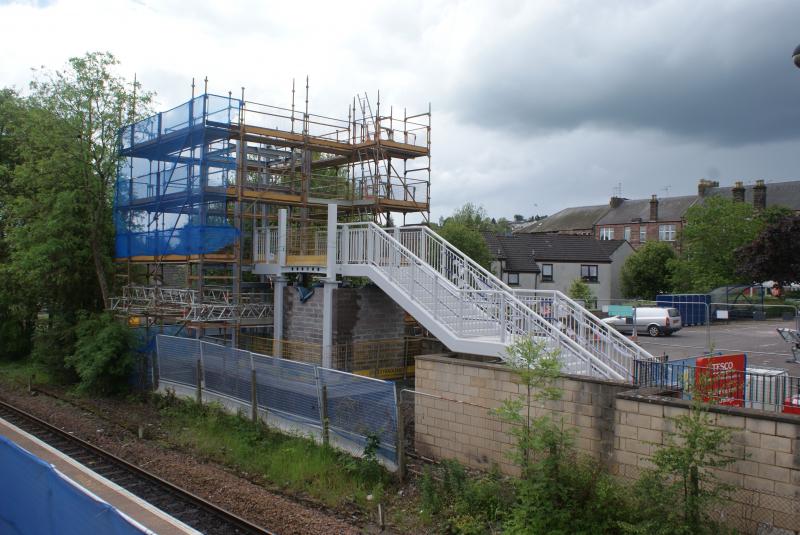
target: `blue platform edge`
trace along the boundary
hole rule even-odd
[[[140,535],[153,532],[135,524],[114,507],[93,495],[48,464],[5,437],[0,436],[0,533],[18,535],[43,534],[84,534],[91,533],[117,535]]]

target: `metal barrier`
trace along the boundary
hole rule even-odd
[[[787,403],[794,397],[800,395],[800,377],[789,376],[785,371],[775,370],[775,374],[694,366],[686,363],[652,362],[636,361],[634,368],[634,383],[640,387],[654,387],[669,391],[676,397],[687,399],[700,395],[704,401],[712,404],[734,406],[757,409],[772,412],[786,412]]]
[[[361,454],[372,439],[376,441],[378,458],[391,470],[400,466],[397,451],[398,435],[397,402],[393,383],[246,351],[195,339],[157,335],[158,389],[172,388],[179,396],[194,397],[199,401],[214,400],[233,411],[250,411],[251,417],[283,430],[312,437],[355,455]]]

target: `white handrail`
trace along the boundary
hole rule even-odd
[[[426,226],[410,226],[392,230],[395,234],[399,234],[401,242],[427,261],[458,287],[479,287],[507,291],[528,306],[536,306],[538,298],[534,291],[512,289],[497,277],[446,240]],[[656,360],[651,354],[614,329],[607,326],[591,312],[561,292],[549,291],[554,306],[559,310],[569,312],[561,315],[561,327],[575,337],[579,344],[618,370],[631,374],[633,359]],[[553,317],[550,313],[538,315]]]
[[[518,299],[510,289],[451,245],[433,233],[419,233],[416,245],[402,238],[398,240],[373,223],[339,224],[338,264],[371,264],[392,282],[400,287],[434,317],[458,336],[499,336],[502,343],[512,343],[514,338],[522,336],[543,336],[549,338],[561,349],[578,360],[586,372],[596,371],[607,377],[622,379],[630,377],[630,368],[606,362],[582,346]],[[419,254],[415,254],[403,241],[416,248]]]

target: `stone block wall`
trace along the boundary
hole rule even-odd
[[[717,426],[731,429],[733,433],[730,453],[735,462],[716,471],[716,476],[736,489],[720,511],[731,525],[749,532],[756,532],[759,523],[794,532],[800,531],[800,417],[737,408],[715,407],[710,413]],[[674,418],[688,413],[688,402],[623,392],[616,401],[614,471],[622,477],[633,480],[638,477],[643,469],[651,467],[650,457],[665,442],[665,438],[674,428]]]
[[[496,463],[504,473],[515,474],[519,471],[506,454],[514,448],[509,425],[490,413],[506,399],[524,393],[515,374],[503,365],[455,358],[445,355],[416,356],[415,445],[421,455],[436,459],[455,459],[472,468],[487,469]],[[759,523],[795,533],[800,530],[800,417],[731,407],[712,407],[710,411],[717,425],[734,429],[731,451],[735,463],[717,471],[718,477],[737,488],[730,500],[720,511],[732,526],[755,534]],[[565,376],[559,381],[565,395],[561,401],[550,403],[544,411],[553,412],[576,431],[576,449],[599,459],[614,474],[629,480],[637,478],[643,469],[651,466],[650,459],[674,427],[673,418],[688,411],[688,402],[631,391],[631,385],[577,376]]]
[[[416,357],[416,377],[415,390],[429,395],[416,394],[415,399],[415,432],[416,448],[420,454],[434,458],[453,458],[473,468],[487,469],[496,463],[505,473],[516,474],[517,469],[507,455],[513,448],[508,425],[490,412],[501,406],[502,401],[526,392],[516,376],[505,365],[451,358],[445,355],[424,355]],[[569,376],[558,381],[563,392],[562,400],[548,403],[548,410],[554,411],[569,426],[576,428],[576,446],[580,451],[592,455],[609,465],[612,461],[614,445],[614,405],[616,394],[629,389],[629,385]]]
[[[368,286],[360,288],[337,288],[333,290],[333,344],[342,344],[371,340],[392,339],[403,338],[405,333],[404,310],[376,286]],[[323,288],[315,288],[315,292],[305,303],[301,303],[296,288],[288,287],[284,293],[284,336],[286,340],[322,344],[322,335],[324,292]]]

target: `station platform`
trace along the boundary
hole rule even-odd
[[[119,526],[128,523],[131,529],[124,528],[124,533],[137,533],[167,535],[200,535],[198,531],[160,510],[21,429],[0,418],[0,435],[18,447],[54,468],[61,477],[65,478],[79,490],[95,501],[102,507],[104,503],[117,510],[121,518],[113,520]],[[76,501],[73,496],[65,499],[69,506],[69,510],[61,511],[46,511],[51,520],[61,517],[78,519],[74,506]],[[20,501],[24,501],[25,490],[22,482],[14,483],[4,478],[5,492],[13,493]],[[12,533],[18,532],[22,526],[9,524],[0,511],[0,532],[10,528]],[[76,526],[74,531],[62,523],[57,530],[62,533],[73,532],[84,532],[89,526],[84,525]],[[25,514],[35,515],[35,507],[31,507]],[[14,459],[14,453],[21,453],[17,451],[5,456],[7,460]],[[42,496],[42,500],[37,505],[42,505],[49,496]],[[1,444],[8,453],[10,449],[7,444]],[[18,455],[21,464],[27,462]],[[27,496],[35,496],[35,492],[28,492]],[[45,487],[46,491],[55,493],[52,489]],[[4,467],[4,473],[12,467]]]

